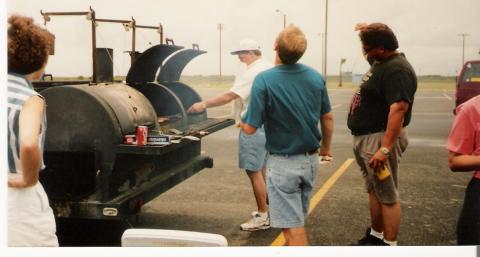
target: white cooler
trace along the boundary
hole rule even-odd
[[[123,234],[121,239],[122,247],[205,247],[228,246],[228,242],[224,236],[216,234],[187,231],[174,230],[152,229],[127,229]]]

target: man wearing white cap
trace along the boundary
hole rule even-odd
[[[234,100],[242,104],[235,104],[232,114],[238,123],[240,122],[240,113],[245,111],[249,99],[253,81],[256,75],[265,70],[272,68],[273,64],[262,58],[260,46],[257,42],[251,39],[243,39],[240,43],[230,54],[237,55],[241,63],[247,64],[237,74],[233,85],[229,91],[207,100],[193,104],[188,110],[189,113],[203,112],[206,108],[224,105]],[[239,157],[239,167],[245,170],[251,182],[257,205],[258,210],[252,213],[252,218],[240,225],[241,230],[252,231],[268,229],[270,226],[268,211],[266,187],[264,175],[264,169],[266,154],[265,144],[266,140],[263,128],[262,128],[252,135],[247,135],[240,131],[239,136],[239,145],[238,149]]]

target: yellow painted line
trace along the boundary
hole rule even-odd
[[[353,163],[354,159],[350,158],[346,160],[322,186],[319,191],[317,191],[310,201],[310,206],[308,211],[307,216],[313,211],[326,194],[341,176],[345,173],[349,166]],[[285,239],[282,232],[277,237],[272,243],[271,246],[281,246],[285,245]]]

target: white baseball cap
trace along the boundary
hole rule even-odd
[[[239,45],[236,46],[231,53],[233,55],[239,54],[240,52],[245,51],[251,51],[256,50],[260,51],[261,49],[257,41],[250,39],[247,38],[240,41]]]

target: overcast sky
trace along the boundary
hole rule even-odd
[[[175,44],[190,47],[192,43],[198,43],[207,53],[196,58],[184,69],[184,74],[193,75],[197,74],[208,75],[219,74],[219,33],[217,26],[220,22],[225,28],[222,32],[222,74],[234,74],[238,66],[238,60],[228,52],[243,38],[253,38],[261,44],[265,57],[274,61],[273,43],[276,36],[283,27],[283,16],[276,9],[286,14],[287,23],[293,23],[299,26],[307,36],[308,46],[307,51],[300,61],[321,71],[322,49],[321,33],[324,33],[325,15],[325,0],[297,0],[293,1],[281,0],[179,0],[169,1],[147,0],[126,1],[114,0],[70,0],[66,1],[50,0],[35,1],[27,0],[7,0],[7,14],[17,13],[33,17],[39,23],[43,25],[40,9],[51,12],[66,11],[88,11],[90,5],[96,12],[97,18],[129,20],[133,16],[139,25],[148,25],[155,26],[162,22],[166,37],[174,38]],[[396,34],[400,45],[400,51],[404,52],[413,65],[419,75],[433,74],[444,75],[455,75],[459,69],[462,61],[462,37],[458,34],[465,33],[469,34],[465,39],[465,60],[480,59],[480,0],[330,0],[328,4],[328,56],[327,71],[329,75],[338,74],[340,59],[347,58],[342,70],[361,74],[368,68],[361,54],[359,38],[353,28],[357,22],[383,22],[390,26]],[[61,17],[55,16],[46,26],[56,37],[55,55],[51,57],[47,71],[55,76],[91,76],[91,27],[85,17]],[[131,32],[126,32],[120,24],[101,23],[97,28],[97,47],[114,48],[114,74],[125,75],[129,67],[129,56],[123,52],[131,48]],[[143,51],[152,45],[158,44],[159,36],[154,30],[137,29],[137,49]]]

